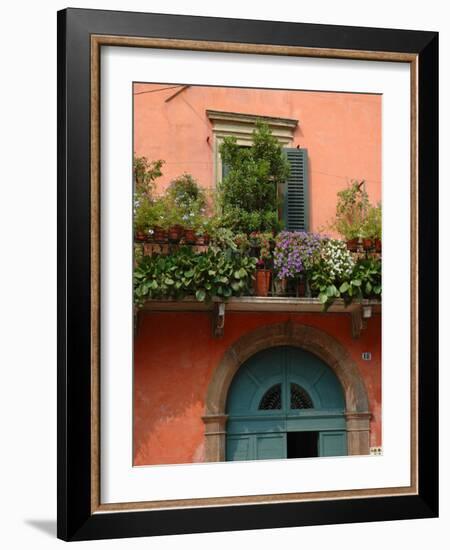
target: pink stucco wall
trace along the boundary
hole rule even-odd
[[[358,339],[352,339],[350,315],[334,314],[243,313],[231,312],[227,314],[225,336],[220,339],[212,338],[211,315],[205,312],[189,313],[157,313],[143,312],[141,316],[135,345],[134,372],[134,464],[138,465],[200,462],[204,460],[205,427],[201,417],[205,414],[205,396],[213,373],[226,349],[244,334],[258,327],[289,321],[316,327],[331,335],[347,348],[358,368],[367,390],[372,417],[370,425],[370,446],[381,446],[381,315],[368,320],[367,327]],[[366,350],[372,353],[372,361],[363,361],[361,356]]]
[[[211,188],[214,184],[213,173],[212,126],[206,114],[206,109],[295,119],[299,121],[294,137],[293,147],[300,145],[308,150],[310,182],[310,229],[315,231],[325,227],[335,213],[336,193],[352,179],[365,179],[370,198],[375,202],[381,199],[381,116],[382,100],[381,95],[215,87],[192,86],[184,90],[168,102],[164,101],[176,92],[178,88],[164,89],[172,85],[134,84],[134,150],[137,155],[143,155],[152,160],[165,159],[164,174],[157,184],[163,190],[172,179],[184,172],[190,172],[203,187]]]

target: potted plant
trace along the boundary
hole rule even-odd
[[[345,243],[336,239],[325,240],[319,254],[315,258],[310,271],[311,281],[311,288],[314,296],[318,297],[320,302],[326,311],[330,307],[336,298],[344,297],[350,292],[351,298],[354,292],[362,283],[358,280],[351,280],[355,266],[355,261],[347,248]]]
[[[266,297],[269,293],[271,281],[272,271],[271,269],[266,269],[265,265],[263,260],[259,260],[256,265],[255,282],[254,290],[257,296]]]
[[[362,240],[363,248],[365,252],[372,250],[372,249],[374,246],[374,242],[372,238],[368,237],[363,237]]]
[[[280,205],[278,193],[278,186],[286,181],[290,173],[290,165],[285,153],[277,139],[272,133],[268,125],[258,119],[253,133],[251,147],[241,147],[234,136],[225,137],[220,147],[221,160],[227,168],[227,173],[219,185],[218,197],[225,226],[237,233],[267,232],[279,229],[278,209]]]
[[[273,269],[272,270],[273,262],[272,256],[273,242],[272,233],[261,233],[253,232],[250,236],[250,243],[251,249],[256,250],[258,255],[256,264],[255,285],[255,294],[258,296],[268,296],[270,288]]]
[[[168,211],[166,202],[163,198],[159,198],[154,200],[152,207],[152,221],[153,239],[155,243],[161,244],[166,243],[168,239],[168,224],[169,226]]]
[[[181,225],[177,224],[173,224],[175,225],[170,225],[168,231],[168,239],[171,244],[178,244],[181,239],[183,233],[183,229]]]
[[[154,217],[153,204],[151,199],[146,196],[135,197],[134,204],[134,215],[133,219],[134,233],[135,240],[139,242],[146,242],[149,238],[149,233],[153,227]]]
[[[353,180],[349,187],[338,192],[338,198],[336,208],[336,215],[331,227],[344,237],[346,241],[348,250],[356,253],[362,234],[362,229],[370,205],[367,192],[365,189],[365,184],[364,180],[360,181]]]
[[[184,228],[183,237],[185,244],[193,245],[196,244],[196,228],[195,230],[196,224],[193,216],[183,216]]]
[[[364,251],[368,252],[374,248],[374,240],[370,226],[369,222],[370,221],[366,220],[363,225],[361,231],[361,236],[362,244]]]
[[[234,242],[237,248],[242,254],[246,254],[247,255],[249,254],[253,257],[258,257],[254,254],[250,254],[251,251],[251,247],[250,238],[246,233],[239,233],[234,236]]]
[[[211,228],[211,222],[208,218],[204,217],[204,218],[200,219],[197,226],[196,235],[196,240],[195,244],[199,246],[205,246],[209,245],[210,240]]]
[[[309,294],[309,286],[310,273],[313,263],[320,252],[322,246],[326,238],[318,234],[303,232],[291,232],[283,231],[275,238],[274,261],[274,267],[277,274],[276,279],[280,281],[285,281],[284,287],[280,287],[284,291],[289,290],[296,296],[304,296]],[[279,284],[276,288],[280,288]]]
[[[135,240],[141,242],[148,240],[151,232],[154,221],[153,210],[153,193],[156,179],[162,176],[161,169],[164,163],[162,160],[150,161],[145,157],[140,157],[134,156],[133,161],[134,185],[134,216],[133,220],[134,226]]]
[[[356,252],[358,251],[359,239],[358,237],[354,237],[346,241],[346,245],[348,250],[352,252]]]
[[[380,203],[376,206],[370,206],[362,227],[363,244],[366,251],[374,248],[377,252],[381,252],[381,233],[382,213]]]
[[[165,225],[167,226],[168,240],[171,244],[178,244],[183,236],[183,229],[181,216],[180,209],[176,205],[167,202],[167,208],[165,218]]]
[[[171,182],[167,190],[166,194],[169,205],[172,211],[177,213],[179,220],[179,226],[183,228],[183,237],[185,244],[192,245],[196,243],[196,229],[200,222],[200,218],[204,214],[206,206],[205,192],[199,186],[197,182],[192,175],[185,173]],[[175,224],[173,227],[175,235]]]

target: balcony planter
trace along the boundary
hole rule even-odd
[[[272,271],[273,270],[262,268],[261,269],[257,268],[255,276],[255,295],[263,297],[267,297],[269,293]]]
[[[175,225],[171,227],[170,227],[168,231],[168,239],[170,243],[175,244],[179,243],[180,240],[182,236],[183,228],[179,225]]]

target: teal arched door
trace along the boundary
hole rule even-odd
[[[245,460],[326,456],[341,456],[347,454],[344,394],[339,381],[331,369],[322,361],[312,354],[299,348],[284,346],[264,350],[251,357],[240,367],[231,384],[227,400],[227,427],[226,460]]]

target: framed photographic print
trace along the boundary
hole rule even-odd
[[[437,115],[438,33],[93,10],[67,9],[58,13],[58,205],[59,209],[58,537],[74,540],[432,517],[438,514],[437,271]]]

